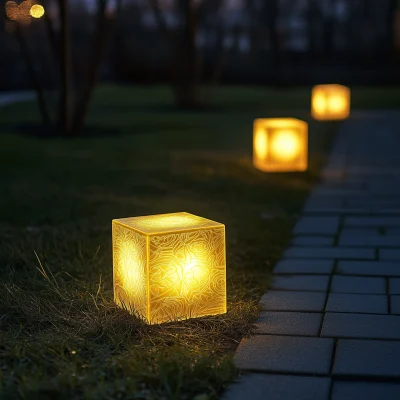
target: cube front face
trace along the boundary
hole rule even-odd
[[[286,118],[284,119],[258,119],[254,121],[253,144],[253,163],[256,168],[266,172],[275,172],[306,171],[308,164],[308,126],[306,122],[292,118]]]
[[[138,313],[150,323],[159,323],[176,320],[226,313],[226,271],[225,248],[225,226],[187,213],[176,213],[155,216],[113,220],[114,280],[114,296],[116,303]]]
[[[348,87],[340,85],[333,84],[331,85],[318,85],[312,88],[312,117],[318,120],[339,120],[348,118],[350,114],[350,90]]]

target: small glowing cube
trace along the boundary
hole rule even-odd
[[[312,105],[311,110],[313,118],[317,120],[340,120],[348,118],[350,114],[350,90],[348,87],[336,84],[330,84],[326,85],[318,85],[313,87],[312,92]]]
[[[115,302],[132,313],[136,313],[152,324],[217,314],[226,313],[226,282],[225,225],[184,212],[118,219],[112,220],[114,297]]]
[[[263,171],[270,172],[306,171],[308,164],[308,126],[306,122],[293,118],[273,118],[271,119],[257,119],[254,121],[253,142],[253,163],[255,167]]]

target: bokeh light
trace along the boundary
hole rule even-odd
[[[19,16],[19,8],[16,2],[14,1],[7,1],[5,4],[5,9],[6,17],[11,21],[17,21]]]
[[[44,15],[45,11],[44,7],[43,6],[38,4],[34,4],[30,9],[30,15],[34,18],[38,19],[42,17]]]
[[[23,1],[19,6],[19,13],[18,22],[22,23],[23,24],[28,24],[30,23],[32,18],[30,14],[30,10],[32,6],[32,5],[30,1]]]

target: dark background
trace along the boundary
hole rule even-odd
[[[248,0],[238,1],[206,0],[201,2],[195,16],[189,24],[194,32],[196,48],[196,79],[200,82],[247,84],[298,85],[326,82],[338,82],[348,84],[399,84],[400,13],[397,0]],[[180,8],[181,1],[117,0],[107,2],[108,25],[99,77],[104,81],[150,84],[170,81],[183,53],[175,48],[173,43],[180,35],[185,20],[184,5]],[[0,36],[0,90],[24,89],[32,87],[14,30],[13,23],[1,17]],[[85,66],[85,59],[96,24],[96,0],[69,2],[71,44],[72,44],[74,75],[78,77]],[[46,24],[42,19],[33,21],[23,29],[35,57],[35,68],[46,77],[45,83],[49,88],[57,80],[49,41],[46,35]],[[53,20],[56,33],[58,15],[57,0],[40,2],[46,6],[47,15]],[[159,20],[151,4],[158,8]]]

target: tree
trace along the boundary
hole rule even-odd
[[[396,20],[398,17],[397,13],[398,11],[398,0],[389,0],[386,19],[386,33],[387,53],[389,58],[391,58],[395,55],[396,51],[396,42],[395,38],[396,32],[395,28]]]
[[[44,15],[45,33],[51,46],[53,58],[57,66],[58,74],[58,83],[56,89],[58,95],[57,101],[58,105],[56,114],[52,119],[50,109],[44,95],[43,77],[40,77],[35,67],[36,61],[32,56],[24,32],[32,29],[21,16],[22,4],[28,2],[23,2],[18,5],[17,17],[12,19],[7,15],[16,25],[16,33],[26,65],[36,92],[43,123],[51,126],[51,133],[69,137],[79,133],[83,127],[87,116],[94,88],[96,84],[100,66],[106,45],[106,41],[110,30],[110,23],[107,13],[108,0],[97,0],[97,10],[95,15],[94,30],[91,43],[86,62],[87,67],[83,78],[74,80],[71,46],[71,22],[69,4],[69,0],[43,0],[45,8],[56,7],[57,13],[55,18],[46,13]],[[59,27],[58,31],[55,26]]]
[[[173,82],[173,89],[176,105],[180,108],[196,108],[203,105],[199,95],[199,82],[201,73],[199,59],[200,61],[200,55],[196,45],[196,34],[200,25],[200,20],[208,16],[212,15],[216,16],[219,12],[222,4],[222,0],[176,0],[174,10],[179,21],[178,29],[174,29],[167,26],[165,16],[161,8],[158,0],[148,0],[156,21],[160,33],[166,41],[171,50],[172,60],[171,78]],[[227,56],[226,52],[220,51],[220,56],[216,61],[214,69],[211,75],[213,84],[220,75]],[[217,40],[217,50],[220,50],[220,41]],[[215,31],[221,31],[219,25]]]

